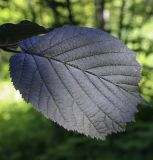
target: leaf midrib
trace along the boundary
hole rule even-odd
[[[82,71],[83,72],[88,73],[99,78],[100,79],[104,80],[118,87],[127,92],[131,94],[136,98],[138,98],[130,92],[129,92],[125,89],[114,83],[102,77],[100,77],[93,73],[89,71],[83,70],[80,68],[74,65],[64,62],[61,61],[55,58],[51,58],[53,57],[49,58],[38,55],[39,56],[44,58],[51,59],[55,61],[59,62],[65,65],[68,65],[72,67]]]

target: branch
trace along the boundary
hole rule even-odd
[[[96,19],[97,27],[101,29],[105,29],[105,23],[104,14],[105,0],[97,0],[95,1],[96,13]]]
[[[119,21],[119,25],[118,29],[119,28],[118,32],[118,36],[121,40],[122,34],[123,25],[124,15],[124,11],[126,3],[126,0],[122,0],[121,10],[120,11]]]
[[[70,0],[66,0],[67,9],[69,14],[68,16],[70,24],[73,24],[74,26],[75,22],[74,17],[72,13],[72,9]]]

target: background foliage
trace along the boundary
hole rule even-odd
[[[106,141],[102,141],[89,138],[76,133],[68,132],[51,121],[44,118],[41,114],[37,112],[29,105],[25,104],[20,95],[13,87],[9,75],[8,61],[11,54],[6,52],[0,51],[0,160],[50,160],[48,159],[58,160],[116,160],[120,159],[125,160],[133,160],[137,159],[142,160],[153,160],[153,87],[153,16],[153,0],[93,0],[51,0],[0,0],[0,24],[11,22],[16,23],[24,19],[30,20],[36,22],[49,28],[67,25],[75,25],[99,28],[106,31],[123,40],[129,47],[138,53],[137,59],[142,64],[142,79],[140,83],[141,91],[142,96],[147,100],[148,104],[139,106],[139,113],[136,114],[136,122],[128,125],[126,132],[112,135],[107,137]]]

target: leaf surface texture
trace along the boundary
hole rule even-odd
[[[71,26],[55,29],[44,36],[35,36],[24,40],[20,42],[20,46],[23,52],[15,55],[10,59],[10,72],[15,88],[19,90],[26,102],[32,103],[35,108],[46,116],[65,128],[69,130],[73,130],[83,134],[101,139],[105,139],[106,136],[114,132],[122,131],[125,129],[126,123],[134,120],[134,115],[137,110],[136,107],[141,101],[138,84],[140,79],[140,66],[136,60],[136,54],[124,45],[121,41],[105,32],[95,29],[80,27]]]

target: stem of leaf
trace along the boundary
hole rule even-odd
[[[8,52],[18,53],[22,52],[20,51],[15,50],[2,47],[1,48],[1,49]]]

